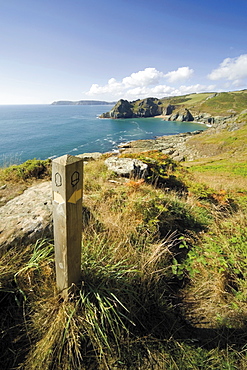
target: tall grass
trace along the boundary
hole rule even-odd
[[[0,260],[0,287],[1,339],[0,368],[29,370],[116,369],[132,370],[137,369],[246,369],[246,245],[247,229],[245,208],[231,201],[231,195],[198,183],[183,169],[176,173],[183,190],[165,187],[158,181],[148,183],[134,179],[124,180],[109,172],[101,160],[85,165],[81,279],[68,300],[64,302],[57,293],[55,285],[53,244],[48,241],[39,241],[34,245],[9,250]],[[155,175],[167,177],[167,173],[160,172],[158,166],[161,157],[153,155]],[[179,168],[167,168],[172,177]]]
[[[81,285],[75,292],[68,302],[60,302],[58,296],[53,296],[51,291],[46,297],[40,297],[32,301],[31,317],[28,326],[28,334],[33,344],[23,365],[22,369],[66,369],[87,368],[89,362],[94,364],[95,368],[111,368],[112,363],[120,361],[124,347],[129,346],[134,342],[136,335],[163,335],[170,330],[170,319],[173,315],[165,297],[168,289],[163,276],[169,268],[171,257],[170,247],[174,244],[174,235],[159,245],[146,246],[147,250],[138,251],[138,258],[129,260],[129,251],[119,253],[120,245],[112,244],[107,235],[84,236],[83,246],[82,275]],[[28,263],[22,273],[29,274],[33,267],[33,263]],[[35,280],[33,286],[35,291]]]
[[[222,219],[215,223],[210,232],[203,237],[199,244],[197,244],[189,251],[186,259],[183,263],[183,269],[179,270],[180,274],[186,272],[189,276],[191,280],[189,284],[184,292],[187,312],[191,320],[202,326],[218,327],[220,324],[230,328],[242,329],[246,329],[247,311],[246,305],[247,293],[247,277],[246,273],[247,261],[247,225],[245,216],[241,211],[236,214],[229,215],[227,219]]]

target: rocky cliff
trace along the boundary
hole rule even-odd
[[[173,112],[177,107],[171,104],[165,105],[161,100],[154,98],[146,98],[146,99],[130,102],[127,100],[120,99],[110,111],[101,115],[101,118],[110,118],[115,119],[128,118],[151,117],[162,115],[166,116],[166,120],[177,121],[193,121],[194,118],[190,111],[186,108],[185,108],[180,111]]]
[[[121,118],[125,118],[148,117],[153,117],[162,114],[163,110],[162,109],[162,104],[159,99],[151,98],[147,98],[143,100],[139,100],[131,102],[122,99],[118,101],[114,107],[108,112],[101,115],[101,118],[111,118],[116,119]]]
[[[101,118],[111,118],[115,119],[122,118],[132,118],[133,116],[133,109],[132,111],[133,105],[127,100],[120,99],[112,109],[108,112],[101,115]]]
[[[148,98],[141,100],[131,101],[120,99],[110,111],[101,115],[101,118],[111,118],[115,119],[122,118],[152,117],[162,115],[166,121],[178,121],[182,122],[187,121],[194,121],[212,125],[216,125],[221,124],[229,120],[235,119],[247,108],[246,104],[247,98],[247,90],[243,90],[239,91],[218,93],[211,93],[191,94],[180,96],[159,99],[155,98]]]

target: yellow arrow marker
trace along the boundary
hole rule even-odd
[[[76,204],[78,200],[80,200],[82,197],[82,189],[78,189],[80,190],[75,191],[69,199],[68,202],[71,203]]]
[[[57,192],[54,191],[54,193],[53,197],[54,201],[60,204],[65,202],[62,196],[62,195]]]

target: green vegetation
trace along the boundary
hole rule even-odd
[[[247,90],[240,91],[229,92],[215,93],[208,93],[192,94],[176,97],[161,99],[161,100],[165,107],[169,104],[175,105],[179,108],[186,108],[190,110],[193,114],[206,113],[213,115],[211,116],[223,115],[225,116],[233,114],[239,114],[246,109]]]
[[[0,369],[32,370],[116,369],[131,370],[186,369],[199,370],[246,369],[247,365],[247,282],[247,178],[246,141],[247,129],[245,124],[233,132],[225,130],[213,135],[204,134],[192,138],[190,144],[211,155],[194,161],[179,164],[157,150],[127,155],[149,164],[150,172],[147,180],[119,178],[107,169],[103,159],[87,163],[85,167],[83,213],[82,260],[82,279],[67,302],[56,293],[53,246],[52,241],[40,240],[34,245],[24,247],[20,245],[7,251],[0,260],[0,344]],[[0,185],[7,184],[7,190],[19,184],[26,186],[50,176],[50,163],[34,160],[0,171]],[[198,102],[199,96],[195,94],[186,97]],[[241,122],[246,118],[244,113]]]
[[[30,160],[18,165],[13,165],[6,167],[0,168],[0,206],[4,205],[7,201],[22,193],[27,187],[36,182],[51,178],[51,160],[40,160],[34,159]]]
[[[239,114],[240,115],[244,118],[246,108],[247,90],[240,90],[242,91],[237,91],[217,93],[212,92],[206,93],[190,94],[159,99],[155,98],[148,98],[140,100],[140,99],[130,102],[126,100],[120,99],[110,111],[101,115],[104,118],[115,118],[150,117],[157,116],[163,113],[169,105],[173,107],[172,113],[181,113],[181,111],[189,110],[189,111],[194,117],[199,116],[202,114],[206,114],[213,117],[221,116],[230,118],[234,116],[236,120]]]
[[[0,180],[3,181],[19,181],[23,180],[23,181],[34,178],[37,179],[48,177],[51,175],[51,160],[42,160],[32,159],[34,160],[29,160],[21,164],[17,165],[13,165],[9,167],[1,169],[0,172]]]

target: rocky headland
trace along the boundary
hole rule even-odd
[[[234,114],[223,115],[213,116],[212,114],[205,112],[201,112],[197,114],[193,114],[189,109],[183,106],[169,104],[165,107],[164,104],[161,100],[153,98],[148,98],[143,100],[131,102],[127,100],[120,99],[110,111],[102,114],[100,118],[120,119],[131,118],[154,117],[162,117],[166,121],[193,122],[191,121],[204,123],[210,125],[216,125],[224,122],[234,117]]]
[[[237,117],[246,108],[247,90],[238,91],[225,93],[211,93],[191,94],[182,96],[158,99],[150,97],[145,99],[132,101],[121,99],[117,102],[111,110],[105,113],[102,113],[101,118],[119,119],[128,118],[155,117],[157,116],[161,117],[166,121],[193,122],[191,121],[204,123],[210,125],[218,125]]]

